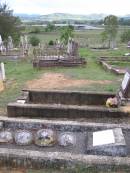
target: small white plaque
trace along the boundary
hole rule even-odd
[[[113,130],[104,130],[102,131],[94,132],[93,135],[93,146],[95,146],[104,145],[111,144],[115,143],[115,138],[113,132]]]
[[[25,100],[17,100],[17,104],[18,103],[24,104],[25,102]]]
[[[130,76],[128,72],[127,71],[122,82],[122,89],[125,90],[128,82],[130,78]]]

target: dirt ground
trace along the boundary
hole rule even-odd
[[[2,80],[0,80],[0,92],[4,90],[4,85]]]
[[[35,79],[27,82],[25,87],[28,89],[63,89],[69,87],[79,87],[85,85],[98,84],[102,84],[102,85],[106,84],[110,84],[112,82],[107,80],[103,81],[99,81],[87,80],[79,80],[73,79],[64,75],[65,74],[55,73],[44,73],[39,79]]]

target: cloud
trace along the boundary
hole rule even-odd
[[[81,14],[98,13],[117,14],[125,14],[130,13],[130,0],[125,0],[121,1],[117,0],[6,0],[6,1],[13,10],[14,8],[14,12],[19,13],[34,13],[45,14],[57,12]]]

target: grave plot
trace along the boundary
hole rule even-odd
[[[28,41],[27,40],[27,36],[21,36],[19,44],[19,46],[15,47],[14,46],[14,42],[11,36],[8,37],[7,41],[3,41],[0,35],[0,59],[1,61],[8,60],[15,60],[20,59],[26,56],[27,56],[28,51],[29,47]]]
[[[68,43],[68,47],[67,50],[63,47],[60,46],[62,45],[56,45],[48,47],[46,47],[43,49],[34,49],[34,54],[33,67],[35,68],[50,67],[61,66],[66,67],[81,66],[85,66],[86,64],[86,60],[83,58],[79,57],[78,52],[78,47],[77,43],[73,41],[73,42]]]
[[[60,91],[56,90],[52,91],[28,90],[24,90],[23,92],[23,96],[13,103],[8,103],[7,108],[8,116],[13,117],[19,117],[52,118],[67,118],[71,119],[88,118],[120,118],[129,117],[130,111],[130,110],[124,111],[123,106],[127,106],[127,104],[129,109],[130,93],[130,71],[128,70],[124,76],[121,86],[116,94],[110,93],[95,93],[91,92],[69,91]],[[111,103],[106,105],[108,99],[111,99]],[[115,99],[116,101],[116,105],[113,105],[112,106],[113,99],[115,104]]]
[[[0,161],[3,166],[19,167],[39,169],[46,167],[62,167],[81,165],[92,167],[100,166],[104,170],[110,168],[117,167],[120,171],[120,168],[124,167],[130,168],[130,126],[125,124],[124,125],[118,124],[107,124],[89,123],[83,122],[83,123],[71,121],[61,121],[47,120],[10,118],[4,117],[0,117]]]
[[[127,69],[128,67],[129,69],[130,63],[130,57],[124,56],[122,57],[100,57],[98,60],[101,65],[106,69],[114,73],[119,75],[121,74],[125,74],[125,73]]]

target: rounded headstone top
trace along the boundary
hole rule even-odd
[[[59,145],[64,146],[74,146],[76,143],[76,137],[73,133],[69,132],[65,132],[60,134],[58,139]]]
[[[13,141],[13,135],[11,131],[7,130],[2,130],[4,131],[0,131],[0,143],[12,143]]]
[[[38,131],[37,132],[35,136],[35,144],[39,146],[53,146],[56,142],[56,132],[52,131],[54,130],[48,129],[42,129]]]
[[[28,145],[32,143],[33,137],[32,133],[26,130],[19,130],[15,132],[15,140],[16,144],[21,145]]]

